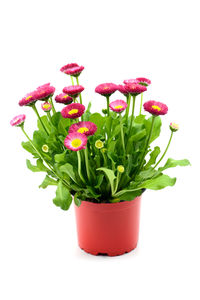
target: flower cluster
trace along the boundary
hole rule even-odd
[[[70,63],[72,64],[68,64],[64,66],[60,69],[60,71],[68,75],[75,76],[73,77],[78,77],[84,69],[84,67],[83,66],[79,66],[79,65],[75,63]]]
[[[40,86],[27,94],[19,101],[19,106],[30,106],[36,115],[38,128],[31,139],[26,132],[24,124],[26,117],[23,113],[11,119],[10,124],[21,129],[28,141],[21,144],[27,151],[32,153],[37,165],[27,164],[28,168],[34,171],[46,171],[47,175],[41,186],[45,187],[49,184],[58,185],[59,191],[54,199],[54,203],[64,209],[68,209],[74,195],[74,201],[78,203],[82,200],[103,203],[131,200],[135,197],[141,195],[146,188],[157,189],[175,185],[175,179],[163,174],[157,166],[163,159],[169,147],[173,135],[179,128],[178,124],[172,122],[169,124],[170,132],[169,141],[166,148],[160,156],[160,147],[156,146],[152,150],[151,143],[160,134],[161,116],[168,114],[168,108],[166,104],[154,100],[142,101],[152,80],[142,77],[124,80],[122,84],[108,83],[103,83],[96,86],[95,90],[106,102],[107,107],[102,109],[103,114],[90,111],[91,103],[85,108],[82,99],[83,86],[79,84],[79,76],[85,68],[74,62],[61,67],[60,71],[68,75],[72,83],[64,88],[54,98],[55,87],[48,83]],[[168,159],[164,169],[173,166],[190,164],[187,160],[177,160]],[[58,111],[54,104],[63,104],[62,109]],[[138,97],[140,98],[139,115],[137,116]],[[142,109],[152,115],[147,117],[142,113]],[[115,98],[115,92],[122,96]],[[41,117],[38,107],[43,114]]]
[[[37,89],[32,92],[29,93],[19,101],[19,105],[22,106],[29,106],[36,102],[38,100],[46,101],[51,97],[52,97],[55,91],[55,87],[51,86],[50,83],[48,83],[38,87]]]

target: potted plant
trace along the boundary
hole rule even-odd
[[[143,192],[148,189],[158,190],[175,184],[177,178],[172,178],[163,173],[166,169],[178,166],[186,166],[190,164],[187,159],[177,160],[170,158],[161,167],[160,165],[168,149],[174,134],[178,129],[178,124],[170,123],[170,136],[166,148],[162,153],[158,146],[152,147],[152,143],[159,137],[161,130],[161,116],[167,114],[169,108],[165,104],[152,100],[143,103],[143,95],[151,81],[145,78],[140,78],[125,80],[123,85],[118,85],[111,83],[99,84],[94,91],[105,98],[106,109],[99,112],[91,113],[91,102],[87,108],[83,105],[82,94],[84,89],[79,83],[79,76],[84,68],[74,63],[63,66],[60,70],[71,78],[72,85],[63,88],[63,92],[54,98],[55,102],[61,104],[61,111],[56,112],[53,99],[55,88],[48,83],[29,93],[19,101],[19,105],[32,108],[37,117],[37,129],[30,138],[24,128],[25,114],[17,116],[10,122],[12,126],[20,127],[27,139],[22,145],[24,149],[32,154],[35,164],[27,160],[27,167],[34,172],[45,172],[46,176],[39,187],[44,189],[51,184],[56,186],[56,197],[52,200],[54,204],[64,210],[68,210],[74,199],[77,223],[78,239],[80,247],[91,254],[119,255],[130,251],[136,247],[138,239],[140,202]],[[121,100],[111,99],[116,91],[122,92]],[[139,115],[135,113],[135,107],[139,103]],[[37,110],[40,103],[40,109],[44,112],[43,117]],[[145,114],[141,113],[143,104]]]

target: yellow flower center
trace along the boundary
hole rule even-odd
[[[82,142],[82,140],[77,138],[78,139],[74,139],[71,143],[72,147],[77,148],[81,146]]]
[[[116,106],[114,108],[116,109],[120,109],[124,107],[121,105]]]
[[[159,111],[162,109],[160,107],[156,105],[152,105],[152,108]]]
[[[73,109],[68,112],[70,115],[76,114],[78,111],[78,109]]]
[[[63,98],[65,99],[69,96],[67,95],[63,96]]]
[[[104,90],[109,89],[109,87],[105,87],[103,88]]]
[[[78,129],[77,132],[81,133],[82,134],[89,131],[90,130],[86,127],[82,127]]]
[[[27,101],[31,98],[33,97],[31,95],[29,96],[24,100],[28,100]]]
[[[47,109],[51,106],[49,104],[45,104],[44,103],[43,108]]]

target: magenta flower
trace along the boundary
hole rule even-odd
[[[168,109],[167,105],[163,104],[163,103],[152,100],[151,100],[149,101],[148,101],[143,104],[144,110],[145,110],[154,115],[165,115],[168,111]]]
[[[97,130],[97,128],[96,124],[93,123],[89,121],[82,121],[84,122],[79,122],[71,125],[69,129],[69,133],[77,132],[83,134],[87,136],[93,135]]]
[[[118,91],[125,95],[126,96],[130,95],[129,94],[126,89],[126,86],[124,85],[118,85]]]
[[[23,125],[26,118],[27,117],[23,114],[16,116],[10,121],[11,126],[22,126]]]
[[[148,79],[143,77],[139,77],[135,79],[137,80],[139,84],[146,86],[149,86],[151,84],[151,80]]]
[[[64,146],[70,150],[74,151],[78,151],[86,148],[87,140],[87,139],[86,135],[77,132],[73,132],[73,133],[68,134],[64,141]]]
[[[66,104],[66,105],[71,103],[73,102],[73,98],[68,95],[64,93],[62,93],[60,94],[55,97],[55,101],[58,103]]]
[[[50,83],[46,83],[48,84],[45,84],[41,86],[40,86],[36,89],[37,99],[38,100],[42,100],[42,101],[46,100],[50,97],[53,96],[53,95],[55,91],[55,87],[51,86]]]
[[[66,65],[65,65],[59,70],[62,72],[66,73],[67,75],[66,71],[72,68],[80,66],[79,65],[75,63],[71,63]]]
[[[79,76],[84,69],[84,67],[82,66],[78,66],[71,68],[67,69],[65,73],[72,76],[77,77]]]
[[[127,105],[127,103],[125,101],[121,100],[117,100],[112,102],[109,104],[109,106],[111,109],[112,110],[116,112],[120,113],[126,109]]]
[[[38,92],[34,91],[29,93],[19,101],[19,105],[22,106],[28,106],[32,104],[38,100],[37,97],[37,93]]]
[[[65,118],[75,119],[82,116],[85,110],[85,106],[81,104],[77,103],[74,103],[70,104],[63,108],[61,112],[61,115]]]
[[[116,84],[110,83],[104,83],[99,85],[95,88],[95,92],[100,94],[104,96],[109,96],[115,92],[117,89],[118,91],[118,86]]]
[[[123,83],[126,84],[137,84],[140,82],[136,79],[127,79],[129,80],[124,80]]]
[[[80,85],[71,85],[73,86],[64,87],[63,89],[63,93],[67,94],[72,97],[75,98],[84,90],[84,87]]]
[[[48,112],[52,109],[52,106],[49,102],[45,102],[41,104],[41,107],[43,111]]]
[[[144,86],[136,83],[128,83],[130,84],[126,84],[126,88],[127,92],[128,92],[132,95],[140,95],[138,94],[142,93],[148,89]]]

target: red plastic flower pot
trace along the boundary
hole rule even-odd
[[[136,248],[138,240],[141,196],[131,201],[127,201],[116,203],[95,203],[86,201],[82,201],[81,205],[78,207],[75,205],[76,220],[77,224],[78,241],[80,248],[89,253],[95,255],[101,254],[111,256],[120,255],[131,251]]]

